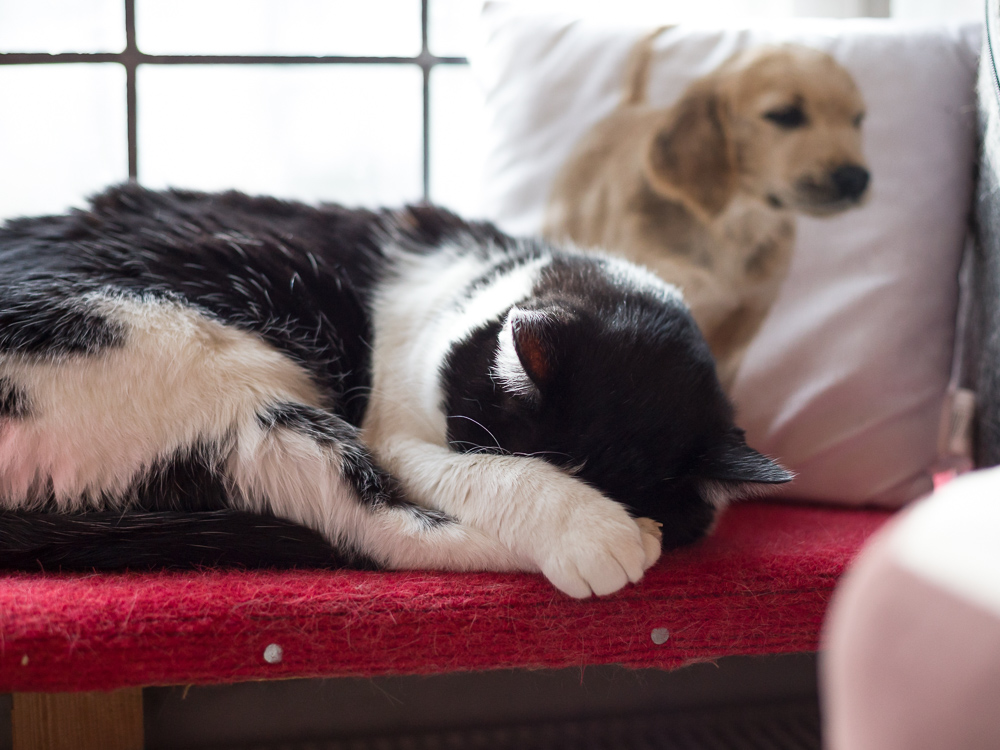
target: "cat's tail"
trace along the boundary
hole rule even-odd
[[[334,549],[319,533],[285,520],[238,511],[221,510],[197,512],[117,512],[53,513],[14,511],[0,511],[0,570],[63,571],[186,569],[214,566],[249,568],[336,567],[371,568],[372,564],[362,558]]]

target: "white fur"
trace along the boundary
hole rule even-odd
[[[383,464],[401,480],[410,499],[439,509],[497,539],[512,554],[519,568],[542,571],[558,588],[575,597],[610,593],[639,578],[659,556],[659,541],[644,533],[623,507],[572,476],[537,458],[455,453],[447,447],[447,428],[439,379],[441,366],[450,348],[478,326],[505,313],[528,296],[548,258],[532,261],[475,291],[468,301],[455,306],[456,294],[486,272],[489,262],[445,251],[413,260],[398,282],[385,284],[375,303],[374,325],[373,387],[364,425],[365,438]]]
[[[663,302],[669,304],[684,304],[682,292],[676,285],[665,282],[662,278],[643,266],[615,257],[607,255],[602,255],[610,275],[624,286],[648,293],[659,298]]]

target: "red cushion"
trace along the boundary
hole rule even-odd
[[[728,655],[784,653],[816,649],[819,628],[836,580],[866,538],[888,518],[888,512],[749,503],[736,506],[725,515],[713,536],[691,548],[666,555],[641,583],[606,598],[577,601],[558,593],[541,576],[525,574],[373,573],[352,571],[206,572],[97,575],[8,574],[0,577],[0,692],[92,690],[155,684],[219,683],[263,678],[441,672],[472,669],[562,667],[607,663],[667,668]],[[263,656],[270,643],[282,647],[282,660],[271,664]]]

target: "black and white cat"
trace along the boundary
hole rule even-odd
[[[9,222],[0,232],[0,509],[0,566],[133,567],[259,560],[411,568],[542,571],[556,587],[576,598],[609,593],[640,579],[662,550],[700,538],[729,499],[791,478],[786,471],[746,446],[705,344],[675,288],[623,261],[555,249],[539,241],[511,239],[487,224],[467,224],[443,210],[418,206],[394,213],[308,206],[239,194],[157,193],[126,185],[96,196],[89,211]]]

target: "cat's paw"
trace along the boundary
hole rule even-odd
[[[655,562],[659,555],[659,528],[639,524],[618,504],[602,497],[599,502],[584,503],[574,508],[565,525],[546,546],[546,555],[540,569],[553,585],[574,598],[586,598],[592,595],[607,595],[641,579],[646,569]]]

